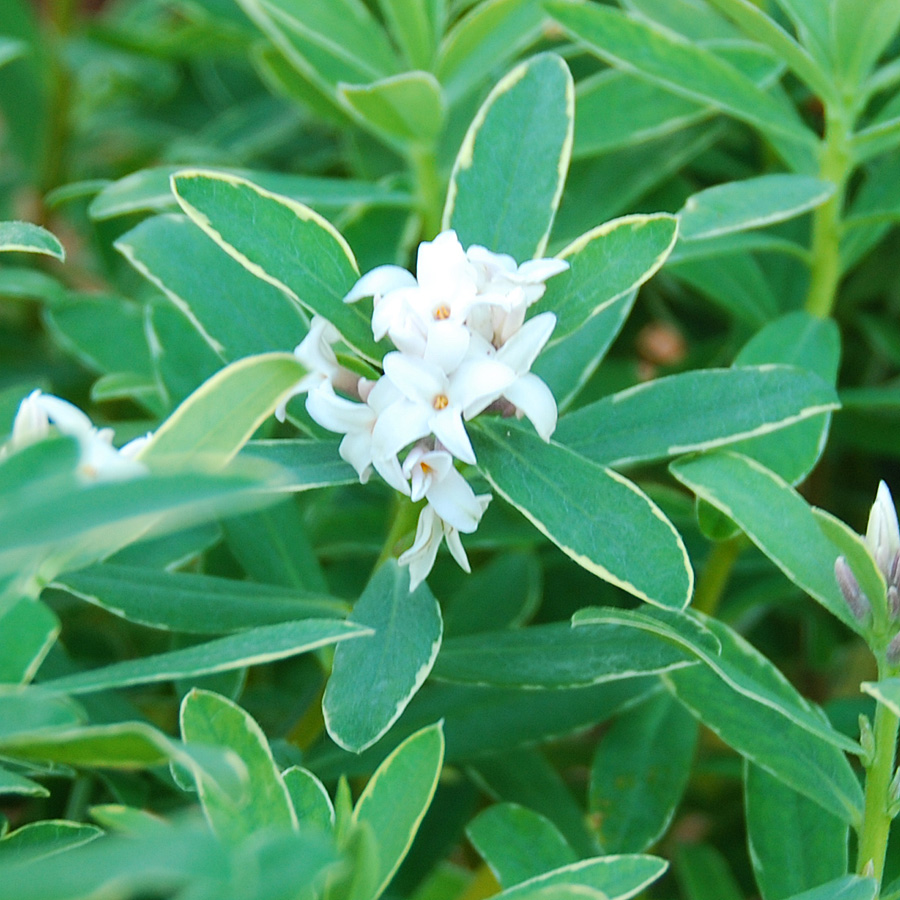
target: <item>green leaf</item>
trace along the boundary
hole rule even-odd
[[[812,511],[803,498],[780,478],[752,459],[725,451],[717,452],[673,463],[670,468],[673,475],[695,493],[737,522],[752,541],[793,581],[851,629],[859,630],[861,624],[855,619],[841,593],[834,576],[835,548],[822,532]]]
[[[288,790],[301,830],[308,827],[329,831],[335,826],[335,810],[329,795],[319,779],[311,772],[299,766],[294,766],[282,772],[282,778]]]
[[[409,737],[387,757],[368,782],[353,811],[352,822],[356,824],[366,823],[371,827],[377,841],[379,870],[375,888],[370,897],[374,900],[381,895],[406,855],[434,795],[444,758],[444,739],[441,723],[420,730]]]
[[[339,85],[338,95],[370,129],[400,143],[416,143],[429,144],[435,141],[442,131],[446,112],[444,99],[439,82],[430,72],[412,71],[395,75],[364,85]]]
[[[58,618],[44,603],[27,597],[22,597],[0,613],[0,684],[25,684],[31,680],[56,640],[61,628]]]
[[[333,323],[352,347],[372,361],[380,361],[381,355],[373,338],[368,318],[356,305],[343,303],[343,298],[358,278],[356,262],[347,243],[334,227],[310,208],[239,178],[218,173],[186,170],[172,176],[173,189],[183,212],[224,250],[257,277],[282,290],[292,299],[310,311],[321,315]]]
[[[494,800],[516,804],[544,817],[556,827],[575,853],[577,858],[595,856],[600,848],[586,820],[582,802],[575,797],[564,776],[539,748],[533,747],[522,747],[488,755],[480,754],[466,767],[474,773],[474,778],[485,793]],[[539,875],[570,862],[571,858],[547,866],[530,876]],[[551,839],[550,850],[557,842]]]
[[[326,4],[311,4],[298,0],[241,0],[240,5],[273,39],[276,45],[284,52],[285,39],[291,40],[296,51],[287,57],[296,64],[298,51],[305,53],[305,65],[316,69],[320,77],[333,84],[342,81],[360,83],[397,73],[399,63],[386,35],[366,5],[358,0],[335,0]],[[263,16],[275,25],[275,30],[265,24]]]
[[[743,893],[723,855],[713,846],[704,843],[686,844],[680,846],[677,851],[675,872],[683,895],[689,900],[742,900]]]
[[[831,103],[835,100],[836,89],[830,76],[804,47],[762,10],[747,0],[711,0],[712,4],[734,21],[748,37],[769,47],[815,95]]]
[[[802,311],[795,311],[768,323],[743,347],[734,360],[735,366],[778,364],[792,365],[814,373],[831,385],[836,384],[841,350],[840,331],[832,319],[820,319]],[[754,458],[792,484],[801,482],[814,467],[824,449],[830,425],[831,413],[823,413],[770,434],[736,442],[731,449]]]
[[[56,341],[88,368],[100,373],[134,373],[145,383],[152,382],[153,368],[144,327],[144,310],[136,304],[114,295],[78,294],[70,293],[64,301],[44,310],[44,321]]]
[[[115,615],[150,627],[195,634],[225,634],[259,626],[304,619],[340,616],[347,612],[348,604],[329,596],[288,588],[205,575],[152,570],[144,567],[105,563],[60,576],[52,585],[105,609]]]
[[[588,320],[638,288],[662,267],[675,244],[679,224],[675,217],[661,213],[653,215],[633,215],[610,221],[584,234],[557,255],[568,261],[571,268],[550,280],[540,308],[555,311],[558,321],[551,340],[555,343],[577,330]]]
[[[408,570],[390,561],[380,567],[355,605],[353,615],[355,621],[374,630],[374,635],[354,647],[349,644],[335,650],[332,672],[323,699],[323,712],[328,733],[336,743],[348,750],[360,752],[380,739],[402,713],[431,670],[441,645],[442,625],[439,605],[425,583],[410,593]]]
[[[317,593],[323,601],[328,591],[328,586],[308,534],[308,528],[303,513],[292,496],[280,503],[260,511],[229,519],[223,525],[228,547],[251,580],[264,584],[281,585],[299,594],[304,594],[315,603]],[[341,614],[346,607],[344,603],[332,604],[328,615]]]
[[[553,439],[589,459],[608,465],[628,465],[717,447],[742,439],[765,434],[838,407],[836,391],[815,374],[789,366],[766,365],[691,371],[646,382],[583,407],[562,418]]]
[[[834,553],[845,557],[863,592],[876,609],[887,611],[887,587],[883,573],[881,572],[863,538],[843,522],[826,511],[813,507],[813,515],[821,531],[831,544]]]
[[[485,422],[471,432],[480,469],[495,490],[570,557],[593,574],[646,601],[668,607],[683,608],[688,604],[693,588],[693,572],[682,539],[658,507],[629,480],[554,442],[547,443],[519,428],[498,422]]]
[[[545,381],[556,399],[560,414],[568,408],[603,360],[608,349],[619,333],[634,304],[638,292],[632,292],[606,305],[569,336],[553,342],[542,351],[530,370]]]
[[[33,686],[25,689],[10,689],[6,687],[0,694],[0,739],[7,739],[21,733],[36,732],[66,726],[75,726],[80,724],[84,717],[83,711],[71,699],[64,697],[55,697],[43,691],[40,687]]]
[[[532,616],[540,604],[542,593],[542,568],[535,553],[513,550],[499,555],[467,577],[450,599],[443,603],[444,637],[455,637],[520,625]],[[491,597],[491,603],[484,603],[485,597]]]
[[[297,440],[255,440],[247,443],[241,453],[242,458],[261,459],[274,463],[284,469],[286,477],[284,489],[291,492],[299,492],[328,486],[358,483],[358,474],[339,456],[338,442],[330,441]]]
[[[89,843],[102,835],[103,831],[95,826],[72,821],[53,819],[48,819],[24,825],[0,839],[0,865],[6,866],[24,863],[33,863],[60,853],[66,852]]]
[[[787,900],[875,900],[879,893],[878,882],[873,878],[847,875],[826,884],[793,896]]]
[[[213,167],[207,170],[242,177],[265,189],[321,210],[337,210],[358,204],[380,207],[409,207],[412,203],[412,197],[408,192],[394,187],[352,179],[315,177],[264,171]],[[183,170],[185,166],[167,165],[140,170],[110,184],[97,195],[87,210],[92,219],[100,221],[139,212],[172,212],[179,209],[171,185],[171,176]]]
[[[438,42],[443,31],[444,13],[442,0],[423,2],[419,0],[379,0],[378,4],[393,36],[396,43],[413,68],[431,70]]]
[[[342,620],[307,619],[258,627],[211,641],[172,651],[117,663],[101,668],[66,676],[41,683],[45,690],[75,695],[140,684],[170,681],[180,678],[190,678],[256,665],[260,665],[291,657],[346,640],[372,634],[369,629]]]
[[[744,769],[746,814],[750,855],[755,875],[763,900],[780,900],[837,878],[846,873],[848,860],[848,829],[846,823],[823,811],[820,807],[756,766],[746,763]]]
[[[769,708],[804,730],[843,751],[858,754],[862,752],[860,746],[833,727],[821,709],[804,699],[770,661],[724,623],[708,617],[698,618],[697,614],[684,614],[661,610],[627,611],[601,607],[581,610],[573,616],[573,625],[621,624],[652,631],[684,647],[701,660],[733,690],[745,697]]]
[[[780,712],[735,691],[708,668],[697,666],[663,676],[679,700],[712,731],[746,758],[844,821],[856,825],[861,819],[863,804],[862,789],[843,752],[835,746],[794,723]]]
[[[269,353],[246,358],[230,364],[208,380],[186,399],[160,427],[141,451],[138,458],[149,465],[206,461],[222,466],[237,453],[258,427],[288,395],[305,372],[304,367],[289,353]],[[227,416],[222,415],[223,410],[229,411]]]
[[[0,252],[20,252],[40,254],[52,256],[61,261],[65,260],[65,249],[58,239],[47,230],[37,225],[25,222],[13,221],[2,221],[0,225]],[[0,45],[0,54],[2,54],[2,45]]]
[[[554,869],[574,863],[577,858],[574,851],[554,824],[538,813],[514,803],[502,803],[489,807],[480,813],[466,828],[466,835],[477,851],[485,860],[501,887],[507,888]]]
[[[595,627],[574,629],[567,623],[552,623],[515,630],[484,633],[446,640],[434,668],[434,678],[460,683],[533,689],[581,687],[619,679],[662,672],[692,664],[696,658],[694,654],[648,631],[609,624]]]
[[[664,859],[647,855],[632,854],[585,859],[540,875],[505,890],[494,896],[501,900],[522,900],[536,896],[535,891],[562,886],[580,886],[601,892],[609,900],[625,900],[639,894],[649,885],[656,881],[666,871],[668,864]]]
[[[833,0],[831,12],[834,64],[841,83],[847,90],[854,91],[869,74],[883,52],[891,43],[900,25],[900,9],[894,0],[874,0],[862,7],[850,0]]]
[[[0,797],[13,795],[17,796],[50,797],[50,791],[42,785],[28,778],[0,767]]]
[[[657,842],[668,828],[689,779],[698,731],[696,723],[668,694],[659,694],[616,718],[601,740],[592,764],[589,794],[589,810],[597,817],[599,841],[607,852],[616,853],[628,850],[645,850]]]
[[[233,753],[206,748],[190,748],[170,738],[151,726],[141,722],[124,722],[110,725],[91,725],[76,727],[43,728],[32,733],[20,733],[0,738],[3,755],[24,759],[48,761],[82,767],[98,767],[130,770],[159,766],[172,761],[205,773],[205,777],[229,784],[237,782],[245,770]]]
[[[187,745],[204,744],[230,749],[245,764],[248,783],[237,801],[199,771],[195,776],[200,802],[211,827],[220,838],[229,843],[236,843],[253,835],[255,831],[267,828],[294,829],[298,827],[296,815],[288,792],[273,759],[266,737],[254,719],[236,704],[214,693],[195,689],[186,695],[181,705],[180,718],[183,739]]]
[[[573,0],[548,0],[544,7],[573,37],[585,43],[591,51],[610,64],[660,84],[680,96],[707,104],[774,136],[809,146],[816,140],[813,133],[806,128],[788,104],[777,100],[755,85],[752,80],[711,52],[672,32],[627,16],[615,9]]]
[[[886,706],[896,715],[900,716],[900,677],[890,677],[874,682],[863,682],[860,686],[862,691]]]
[[[817,207],[829,199],[836,190],[832,183],[806,175],[788,174],[771,174],[743,180],[724,183],[701,191],[688,198],[679,214],[681,239],[686,241],[707,239],[736,232],[763,227],[793,218]]]
[[[482,105],[466,135],[454,165],[443,216],[443,227],[456,229],[462,245],[480,244],[492,251],[509,254],[519,261],[542,256],[560,199],[571,153],[574,115],[574,89],[571,74],[562,58],[545,52],[519,65],[499,82]]]
[[[149,218],[116,241],[115,246],[141,274],[162,291],[191,322],[211,348],[227,362],[249,355],[285,349],[299,342],[307,332],[307,319],[300,307],[279,289],[253,275],[210,240],[184,216],[167,215]]]
[[[513,59],[538,39],[546,17],[537,0],[488,0],[474,6],[448,33],[441,44],[438,62],[435,71],[451,102],[455,102],[486,79],[498,68]]]

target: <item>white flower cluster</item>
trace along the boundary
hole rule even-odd
[[[306,407],[312,418],[327,429],[344,435],[339,452],[365,483],[373,470],[414,502],[425,499],[413,545],[398,560],[409,567],[412,590],[429,574],[442,538],[461,567],[468,572],[470,568],[458,533],[474,533],[491,497],[476,494],[454,466],[454,458],[471,465],[477,461],[464,423],[490,407],[529,418],[539,435],[547,441],[557,425],[557,406],[550,389],[530,368],[556,326],[556,316],[548,311],[525,320],[527,309],[544,294],[546,279],[569,268],[565,261],[541,258],[517,265],[514,259],[474,245],[465,251],[452,229],[419,246],[416,277],[400,266],[381,266],[361,277],[345,298],[346,303],[373,296],[372,332],[377,341],[387,336],[397,349],[384,355],[382,377],[375,381],[359,377],[340,365],[332,346],[341,338],[334,326],[320,317],[314,317],[309,334],[294,352],[308,370],[295,393],[308,392]],[[401,464],[398,457],[411,444]]]
[[[35,390],[22,401],[16,414],[10,439],[0,452],[0,458],[49,437],[51,424],[62,434],[76,438],[80,449],[78,475],[86,481],[111,480],[134,477],[146,471],[146,467],[135,458],[149,439],[149,434],[135,439],[118,449],[111,444],[115,433],[111,428],[97,429],[86,414],[76,406],[58,397]]]

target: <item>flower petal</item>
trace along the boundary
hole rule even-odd
[[[429,423],[431,409],[424,405],[405,399],[401,399],[390,405],[379,414],[373,429],[373,458],[386,459],[396,455],[409,444],[428,435],[431,430]]]
[[[385,374],[390,380],[409,400],[423,404],[431,408],[436,396],[448,393],[447,377],[438,367],[424,360],[395,351],[385,355],[382,363]]]
[[[472,533],[477,529],[482,513],[481,507],[471,487],[465,479],[455,468],[451,468],[442,478],[432,480],[431,486],[425,495],[440,517],[452,527],[466,533]]]
[[[462,410],[454,406],[450,406],[433,414],[429,422],[430,429],[452,455],[461,460],[470,464],[476,464],[476,457],[462,420]]]
[[[411,273],[401,267],[393,265],[384,265],[375,268],[361,277],[344,297],[344,302],[350,303],[366,297],[381,295],[399,288],[416,286],[416,279]]]
[[[504,391],[503,396],[512,403],[529,418],[538,434],[544,441],[548,441],[556,427],[558,415],[557,403],[549,387],[534,373],[525,373]]]
[[[536,358],[549,339],[555,327],[557,317],[551,312],[545,312],[533,317],[523,324],[521,328],[507,340],[497,353],[497,360],[509,366],[518,374],[523,374],[530,370]]]

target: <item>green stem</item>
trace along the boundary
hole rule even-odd
[[[698,580],[692,604],[692,608],[711,616],[715,615],[722,598],[733,568],[741,549],[741,541],[738,536],[714,545]]]
[[[64,815],[67,820],[74,821],[82,821],[85,816],[93,789],[94,780],[91,774],[81,773],[75,777],[69,794]]]
[[[865,804],[862,824],[859,831],[857,873],[862,874],[871,866],[868,874],[873,875],[880,884],[882,878],[888,839],[892,818],[889,811],[890,801],[890,786],[894,771],[899,719],[885,704],[879,703],[876,710],[873,732],[874,742],[874,752],[866,773]],[[879,664],[879,677],[884,677],[887,673],[884,666]]]
[[[826,131],[821,150],[820,167],[820,177],[835,184],[835,192],[831,198],[815,210],[813,218],[811,281],[806,303],[806,310],[821,318],[829,316],[833,309],[841,276],[840,253],[840,240],[842,228],[842,216],[845,187],[852,168],[850,149],[850,132],[844,111],[826,107]]]
[[[416,183],[418,209],[422,218],[423,231],[425,238],[430,240],[440,232],[443,208],[443,185],[438,171],[436,149],[428,145],[428,147],[413,147],[410,151],[410,158]]]
[[[418,509],[407,497],[398,496],[394,517],[390,530],[375,565],[376,570],[389,559],[400,554],[401,550],[400,545],[415,527]]]

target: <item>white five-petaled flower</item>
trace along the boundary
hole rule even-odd
[[[149,435],[137,438],[117,450],[112,444],[114,434],[111,428],[97,429],[86,414],[76,406],[58,397],[35,390],[22,401],[15,417],[8,451],[14,452],[49,437],[51,424],[62,434],[75,438],[80,446],[79,475],[87,480],[110,480],[133,477],[147,470],[136,458],[149,440]]]

